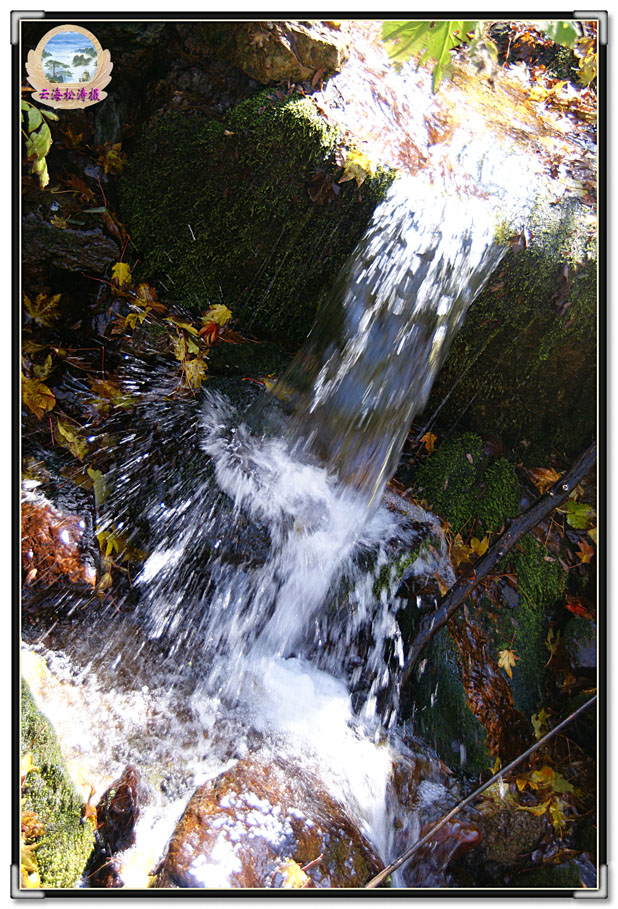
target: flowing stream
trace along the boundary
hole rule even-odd
[[[419,172],[399,175],[375,213],[368,232],[340,274],[305,345],[269,395],[245,408],[209,387],[193,402],[167,402],[163,395],[175,367],[162,363],[158,375],[127,355],[123,387],[139,404],[134,426],[117,425],[117,461],[99,517],[99,527],[147,540],[148,554],[121,619],[89,630],[78,628],[61,652],[51,637],[26,650],[23,662],[77,774],[101,790],[132,760],[146,780],[148,797],[137,826],[137,844],[126,851],[121,868],[125,886],[142,887],[160,855],[193,789],[249,755],[285,755],[298,767],[310,767],[351,814],[385,863],[393,857],[392,812],[387,793],[393,758],[403,747],[394,726],[398,703],[397,674],[405,659],[397,613],[400,608],[398,558],[415,553],[403,577],[454,579],[437,519],[386,490],[414,415],[422,410],[435,377],[469,305],[498,264],[504,248],[495,243],[496,228],[520,229],[537,190],[537,162],[511,141],[498,144],[462,122],[449,137],[449,169],[441,146]],[[230,860],[207,872],[196,873],[195,886],[229,886]],[[410,826],[410,837],[418,835],[419,819]],[[53,672],[37,663],[40,652]]]

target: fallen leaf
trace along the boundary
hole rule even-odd
[[[437,436],[431,432],[427,432],[422,436],[420,440],[424,445],[428,453],[430,454],[434,451],[435,443],[437,440]]]
[[[202,324],[207,325],[214,322],[218,326],[223,327],[232,317],[232,313],[228,307],[222,304],[214,304],[202,317]]]
[[[542,494],[559,480],[561,475],[553,468],[539,468],[535,469],[528,469],[527,472],[535,485]]]
[[[88,443],[75,431],[67,424],[58,419],[56,423],[57,432],[56,436],[58,444],[67,449],[79,460],[83,460],[88,451]]]
[[[584,539],[579,541],[577,553],[579,559],[582,564],[590,563],[595,553],[594,546],[589,543]]]
[[[359,188],[368,176],[375,174],[376,167],[371,160],[364,153],[357,149],[349,149],[343,158],[343,165],[344,171],[342,176],[338,181],[340,184],[351,180],[355,180]]]
[[[300,865],[290,858],[280,863],[275,872],[282,875],[283,878],[282,889],[301,889],[307,886],[310,880],[308,876],[303,870]]]
[[[519,805],[517,806],[518,810],[524,810],[529,812],[536,816],[540,816],[544,814],[547,810],[552,800],[550,797],[546,801],[539,805],[531,806],[525,806]]]
[[[126,263],[122,262],[116,262],[112,268],[112,281],[113,279],[120,288],[125,284],[130,283],[132,278],[130,266]]]
[[[560,630],[556,633],[553,627],[549,629],[545,643],[545,645],[550,654],[549,662],[556,654],[560,645]]]
[[[32,772],[36,772],[40,769],[34,765],[32,752],[27,752],[20,758],[20,775],[22,786],[28,774]]]
[[[192,388],[199,388],[206,375],[207,369],[206,363],[201,358],[196,358],[185,361],[184,366],[185,384]]]
[[[39,292],[34,302],[24,293],[24,307],[29,316],[38,324],[45,327],[51,327],[54,321],[61,317],[58,308],[58,304],[61,298],[61,294],[56,294],[51,297]]]
[[[484,555],[487,551],[489,544],[489,537],[485,536],[482,540],[477,539],[476,537],[472,537],[470,544],[470,549],[474,552],[479,556]]]
[[[514,650],[506,649],[498,652],[499,659],[498,662],[498,667],[504,669],[508,676],[512,679],[512,668],[515,668],[516,661],[520,659],[514,652]]]
[[[36,378],[28,378],[22,372],[22,399],[25,405],[40,419],[43,417],[45,411],[50,411],[54,408],[56,401],[54,394],[42,381]]]
[[[532,715],[531,719],[536,739],[539,740],[549,729],[549,716],[544,707],[537,713]]]

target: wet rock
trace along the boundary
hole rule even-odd
[[[318,70],[322,69],[325,75],[330,75],[338,71],[348,57],[350,45],[349,39],[343,30],[320,23],[282,21],[278,22],[252,22],[227,24],[221,47],[222,53],[245,73],[262,84],[284,80],[303,81],[311,79]]]
[[[96,808],[98,849],[95,857],[91,862],[91,869],[87,875],[91,887],[102,888],[115,888],[123,886],[115,854],[135,844],[135,828],[140,812],[140,804],[145,797],[138,772],[134,766],[128,765],[122,776],[109,787],[101,798]]]
[[[59,580],[92,586],[96,578],[96,572],[91,560],[84,552],[81,544],[86,522],[78,515],[67,513],[58,509],[45,499],[41,497],[23,502],[21,510],[22,566],[25,586],[42,585],[46,587]]]
[[[101,274],[109,264],[118,260],[120,253],[118,245],[100,228],[89,230],[76,229],[69,227],[61,229],[52,225],[35,212],[30,212],[23,218],[22,249],[22,260],[25,265],[47,263],[61,270],[78,272],[87,271]]]
[[[483,833],[483,842],[479,849],[479,862],[484,865],[506,867],[512,866],[521,855],[533,852],[542,834],[545,820],[527,811],[519,811],[510,807],[505,801],[497,805],[479,815],[481,828]]]
[[[323,788],[317,779],[281,761],[265,764],[245,760],[196,790],[176,828],[164,857],[157,870],[156,888],[282,887],[286,881],[280,867],[290,860],[304,870],[308,878],[307,887],[361,887],[383,866],[374,849],[345,811]]]

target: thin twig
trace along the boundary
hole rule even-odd
[[[422,846],[429,842],[434,834],[439,829],[462,809],[474,800],[491,785],[517,766],[542,746],[552,737],[598,700],[596,694],[593,697],[571,714],[563,721],[505,767],[495,774],[448,813],[423,836],[393,862],[387,866],[365,885],[365,889],[371,889],[378,886],[394,871],[400,867]]]

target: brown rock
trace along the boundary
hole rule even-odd
[[[138,772],[134,766],[128,765],[122,776],[111,785],[102,796],[97,806],[97,827],[99,848],[91,863],[91,869],[88,875],[90,886],[97,888],[118,888],[123,886],[115,855],[135,843],[135,828],[140,812],[140,804],[143,800],[142,789]]]
[[[325,77],[339,71],[349,54],[349,40],[345,32],[322,23],[280,21],[282,22],[246,22],[229,24],[220,49],[226,57],[247,75],[263,84],[287,80],[295,82],[310,80],[321,69]]]
[[[222,888],[283,887],[286,883],[280,867],[291,859],[300,868],[305,867],[309,880],[306,886],[319,888],[362,887],[382,866],[379,857],[340,804],[327,794],[316,779],[283,762],[264,764],[245,760],[196,790],[176,828],[164,857],[157,870],[156,888]]]

